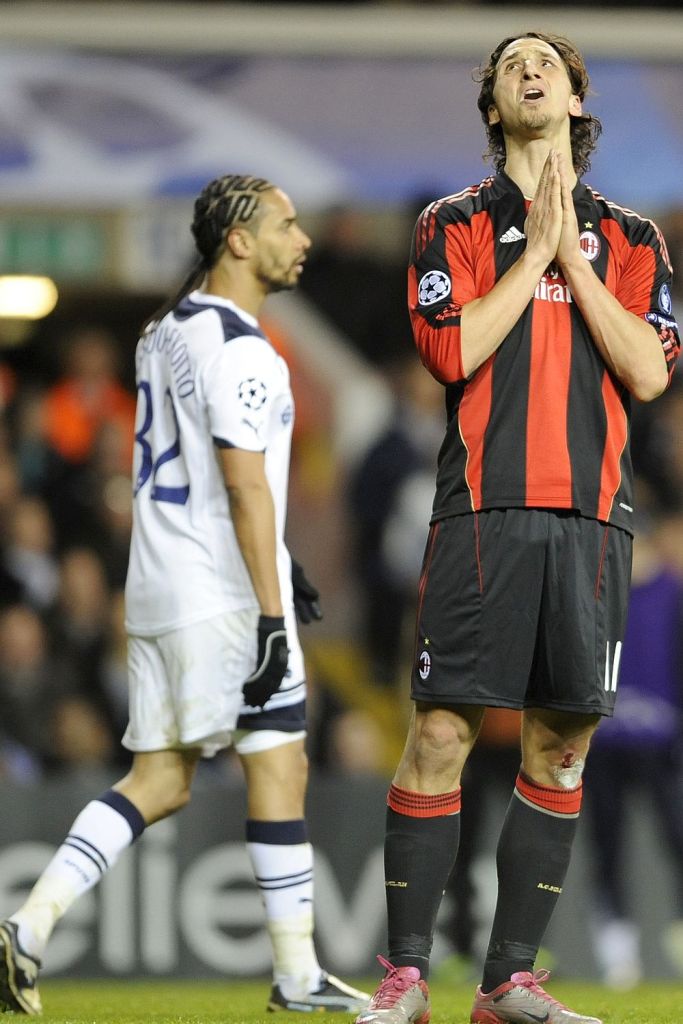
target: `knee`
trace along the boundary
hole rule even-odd
[[[417,761],[424,759],[432,761],[451,761],[456,760],[460,749],[467,740],[466,733],[466,724],[453,715],[436,709],[425,716],[416,732],[415,742],[416,756]]]
[[[163,817],[168,816],[180,810],[190,802],[191,796],[191,790],[189,785],[183,785],[168,791],[164,791],[163,795],[160,795],[161,803],[163,810]]]
[[[558,788],[570,790],[576,789],[581,782],[583,773],[585,766],[585,756],[582,756],[574,750],[570,749],[565,751],[559,763],[551,763],[550,770],[552,775]]]
[[[147,776],[142,779],[133,777],[127,785],[119,787],[124,794],[139,809],[148,825],[165,818],[180,810],[189,803],[191,796],[191,791],[189,783],[181,782],[174,777],[170,779],[162,774],[151,778]]]
[[[522,766],[527,775],[540,785],[550,786],[566,790],[574,790],[581,784],[585,763],[585,754],[571,746],[555,751],[546,751],[541,754],[524,760]]]
[[[250,818],[260,820],[280,820],[303,818],[308,771],[308,762],[302,743],[284,745],[243,757],[248,797],[248,813]]]
[[[294,799],[303,801],[308,781],[308,758],[302,743],[289,743],[249,756],[246,768],[246,775],[249,788],[262,794],[269,793],[288,804]]]
[[[599,720],[596,716],[591,717],[571,715],[567,713],[527,712],[523,722],[523,768],[526,774],[539,784],[569,790],[576,789],[581,783],[591,739]]]
[[[292,758],[289,771],[288,776],[284,781],[287,788],[289,788],[303,796],[307,787],[309,767],[308,757],[303,749]]]

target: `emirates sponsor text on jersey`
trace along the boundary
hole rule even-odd
[[[534,292],[535,299],[543,301],[551,302],[572,303],[573,301],[569,286],[560,279],[556,275],[544,274],[538,284]]]

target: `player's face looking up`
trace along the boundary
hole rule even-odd
[[[488,109],[489,124],[501,124],[507,134],[535,135],[561,123],[571,115],[579,115],[581,111],[581,100],[571,92],[571,83],[565,64],[557,51],[545,41],[532,38],[520,38],[512,42],[502,53],[498,63],[493,91],[494,102]]]
[[[294,288],[298,282],[311,241],[298,224],[295,208],[287,195],[279,189],[272,189],[262,199],[256,222],[252,230],[254,242],[253,255],[253,267],[255,276],[265,286],[267,293]]]

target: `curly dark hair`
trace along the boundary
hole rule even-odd
[[[239,225],[256,225],[261,211],[260,199],[263,193],[276,188],[269,180],[248,175],[230,174],[211,180],[202,190],[194,203],[194,215],[191,227],[198,256],[179,288],[146,320],[141,329],[142,334],[151,326],[157,323],[203,280],[205,273],[215,265],[223,251],[229,230]]]
[[[504,170],[506,154],[503,132],[501,124],[489,124],[488,111],[493,102],[493,91],[496,79],[498,63],[503,52],[516,39],[533,38],[545,41],[558,53],[568,73],[573,94],[578,96],[582,102],[589,91],[589,77],[583,58],[575,46],[565,37],[538,31],[527,31],[505,38],[491,53],[486,64],[480,66],[474,77],[481,85],[477,104],[484,123],[488,140],[488,148],[484,155],[484,160],[491,160],[497,172]],[[590,168],[590,155],[595,149],[602,127],[600,120],[589,113],[570,117],[570,135],[573,167],[579,177]]]

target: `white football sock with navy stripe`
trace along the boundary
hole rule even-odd
[[[120,855],[143,831],[145,823],[137,808],[120,793],[110,790],[100,798],[87,804],[75,820],[67,836],[39,878],[24,904],[10,919],[17,924],[20,946],[31,956],[40,959],[54,926],[75,900],[99,882],[104,873],[112,867]]]
[[[256,882],[265,908],[267,928],[273,949],[273,979],[287,998],[294,999],[316,990],[320,986],[322,974],[313,943],[313,849],[306,839],[305,823],[301,821],[267,822],[249,820],[247,824],[247,848],[252,864]]]

